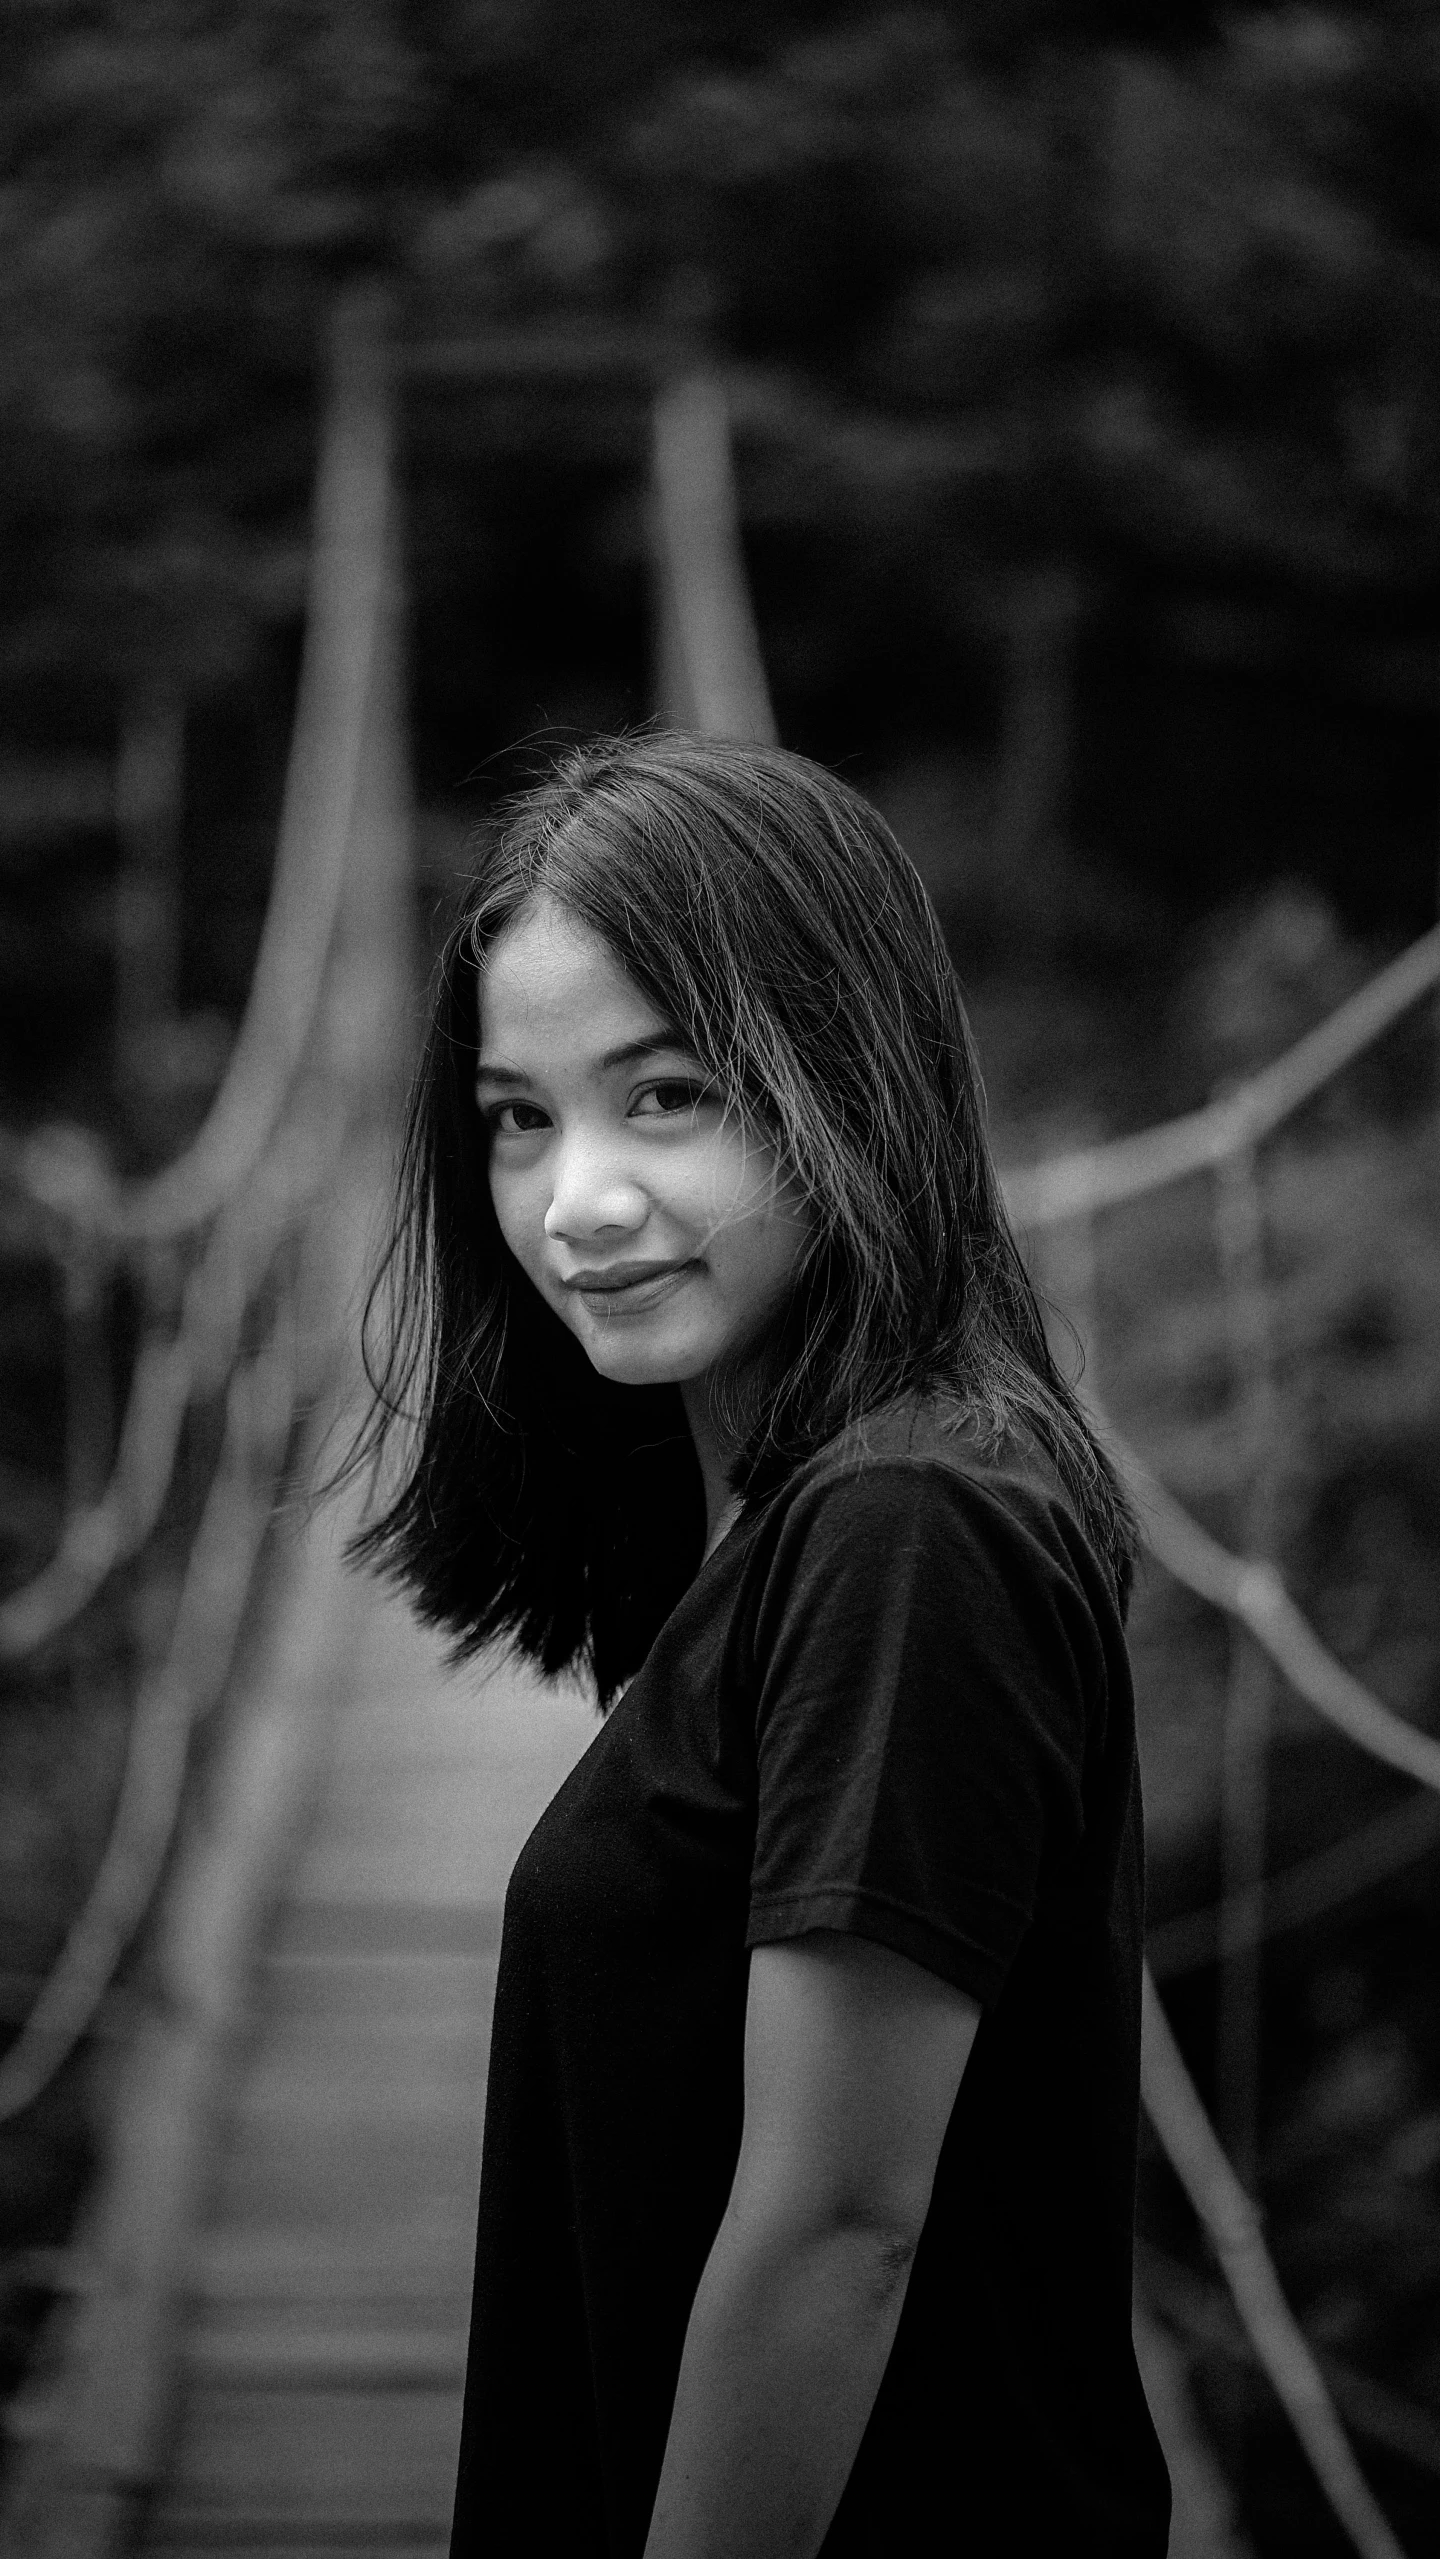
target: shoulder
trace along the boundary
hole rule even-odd
[[[944,1397],[905,1396],[859,1419],[801,1464],[771,1500],[766,1517],[771,1546],[805,1536],[846,1543],[877,1530],[901,1540],[921,1522],[947,1520],[970,1534],[1020,1539],[1068,1570],[1096,1564],[1047,1453],[1029,1437],[995,1435],[972,1411]]]
[[[943,1732],[968,1765],[1027,1750],[1072,1776],[1105,1726],[1110,1696],[1129,1679],[1113,1586],[1083,1539],[1043,1453],[1001,1443],[956,1411],[906,1405],[871,1415],[805,1462],[773,1499],[750,1553],[736,1660],[754,1697],[761,1732],[792,1731],[820,1716],[827,1748],[843,1750],[843,1732]]]
[[[898,1580],[915,1587],[917,1565],[956,1606],[986,1583],[1023,1614],[1043,1598],[1050,1608],[1101,1619],[1106,1634],[1120,1631],[1113,1584],[1084,1536],[1046,1453],[1027,1439],[998,1439],[961,1406],[944,1399],[911,1396],[864,1416],[800,1465],[767,1505],[751,1554],[761,1615],[772,1613],[798,1585],[880,1595]]]

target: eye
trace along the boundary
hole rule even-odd
[[[502,1136],[517,1136],[533,1134],[549,1125],[547,1115],[538,1105],[521,1100],[511,1100],[493,1106],[485,1116],[491,1133]]]
[[[716,1098],[713,1086],[694,1078],[667,1078],[655,1081],[640,1091],[631,1106],[631,1116],[652,1117],[675,1117],[691,1114],[706,1102]]]

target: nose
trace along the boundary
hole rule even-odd
[[[603,1141],[577,1133],[557,1152],[551,1202],[543,1220],[547,1238],[575,1243],[589,1240],[607,1232],[632,1236],[642,1228],[650,1209],[646,1194]]]

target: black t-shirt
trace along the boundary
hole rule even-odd
[[[1042,1460],[1015,1452],[994,1463],[933,1404],[892,1407],[821,1453],[712,1553],[519,1857],[506,1899],[486,2112],[476,2279],[453,2559],[537,2553],[641,2559],[693,2297],[728,2197],[740,2143],[747,1948],[823,1927],[893,1947],[972,1995],[984,2011],[946,2137],[891,2357],[824,2551],[826,2559],[1076,2550],[1163,2559],[1170,2491],[1131,2350],[1131,2262],[1138,2082],[1142,1843],[1131,1681],[1114,1591]]]

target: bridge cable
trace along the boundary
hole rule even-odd
[[[136,1701],[111,1835],[87,1899],[0,2070],[0,2122],[32,2103],[88,2028],[161,1875],[180,1812],[192,1731],[225,1686],[299,1405],[316,1391],[321,1343],[294,1338],[299,1305],[282,1272],[267,1339],[251,1357],[238,1359],[251,1308],[330,1177],[348,1114],[343,1084],[354,1067],[356,977],[331,962],[357,808],[368,699],[389,595],[392,427],[375,291],[361,286],[342,296],[335,319],[329,396],[322,436],[306,647],[275,875],[250,1002],[228,1075],[196,1142],[165,1172],[115,1197],[72,1173],[77,1151],[41,1141],[4,1149],[4,1168],[21,1178],[52,1250],[63,1250],[67,1217],[155,1271],[157,1251],[209,1227],[172,1337],[153,1321],[137,1358],[111,1478],[99,1500],[71,1515],[50,1565],[0,1607],[0,1652],[25,1653],[69,1623],[116,1565],[140,1550],[158,1520],[171,1480],[188,1403],[198,1394],[227,1391],[223,1446],[192,1542],[167,1655]]]
[[[318,459],[304,651],[271,890],[251,992],[226,1075],[198,1135],[176,1162],[152,1177],[124,1187],[76,1161],[66,1132],[39,1131],[30,1141],[5,1141],[0,1164],[45,1223],[55,1251],[66,1227],[82,1227],[121,1256],[141,1251],[142,1286],[153,1265],[143,1248],[193,1235],[228,1207],[242,1229],[251,1222],[247,1186],[256,1176],[311,1038],[338,911],[364,747],[366,709],[386,591],[393,426],[375,289],[360,285],[340,297],[332,331],[329,384]],[[237,1250],[247,1257],[279,1229],[275,1210],[298,1215],[307,1183],[325,1179],[328,1151],[300,1134],[289,1140],[305,1171],[288,1198],[284,1174],[270,1176],[282,1198],[256,1197],[251,1237],[217,1230],[186,1300],[187,1321],[173,1343],[137,1360],[110,1482],[101,1497],[66,1520],[60,1549],[35,1582],[0,1604],[0,1655],[27,1652],[75,1616],[114,1568],[143,1544],[164,1503],[188,1403],[228,1361],[222,1320]]]
[[[1423,934],[1278,1059],[1206,1106],[1148,1129],[1067,1152],[1034,1167],[1009,1170],[1001,1177],[1012,1222],[1029,1231],[1131,1200],[1200,1171],[1212,1168],[1270,1135],[1440,983],[1440,925]]]
[[[1147,1965],[1143,1985],[1141,2084],[1146,2110],[1166,2155],[1212,2245],[1252,2347],[1283,2406],[1333,2513],[1362,2559],[1405,2559],[1404,2551],[1363,2476],[1319,2365],[1288,2303],[1263,2238],[1259,2212],[1234,2171],[1191,2080]]]

